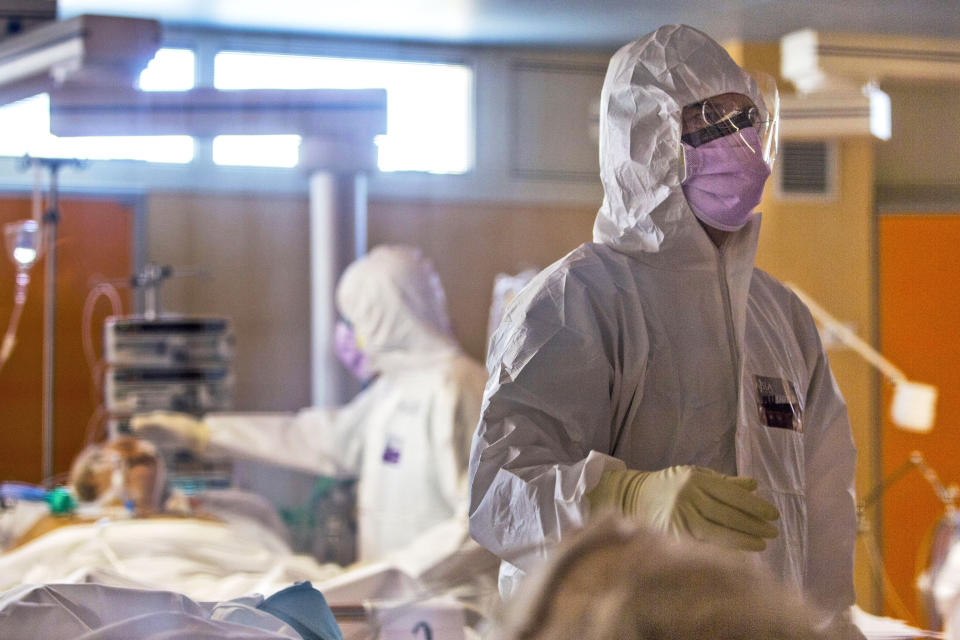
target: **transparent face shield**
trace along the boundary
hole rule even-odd
[[[761,159],[771,171],[777,154],[779,137],[779,96],[775,80],[768,74],[760,72],[748,72],[755,82],[764,104],[757,105],[746,95],[739,93],[723,93],[686,106],[682,109],[682,143],[694,149],[701,149],[706,152],[717,149],[744,155],[744,159]]]
[[[780,99],[778,88],[775,79],[769,74],[757,71],[746,71],[755,82],[762,99],[759,135],[762,145],[762,152],[765,162],[772,171],[779,147]]]

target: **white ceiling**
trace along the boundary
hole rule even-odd
[[[306,33],[339,36],[471,44],[544,46],[549,47],[611,49],[632,40],[664,23],[683,22],[699,27],[718,39],[741,37],[754,40],[776,40],[789,31],[808,27],[826,31],[873,32],[960,38],[960,0],[439,0],[58,0],[61,19],[86,12],[154,18],[172,26]]]

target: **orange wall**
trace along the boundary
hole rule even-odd
[[[93,278],[127,278],[133,269],[131,256],[133,213],[130,206],[111,200],[62,200],[58,247],[58,306],[56,320],[55,437],[54,473],[66,473],[73,459],[82,447],[87,424],[100,400],[93,392],[92,378],[83,355],[81,339],[81,320],[83,306]],[[41,482],[42,465],[41,444],[43,298],[45,271],[43,257],[31,270],[32,279],[19,328],[17,345],[0,374],[0,479]],[[0,257],[0,332],[5,332],[13,305],[15,269],[4,248]],[[30,198],[0,198],[0,224],[30,217]],[[102,321],[110,305],[101,300],[95,315],[95,344],[99,350]],[[129,311],[129,295],[121,289],[125,310]]]
[[[886,215],[879,219],[880,334],[882,352],[911,379],[936,385],[940,391],[936,421],[933,431],[927,434],[914,434],[895,429],[885,414],[882,427],[883,467],[885,476],[907,460],[912,451],[919,450],[945,483],[960,481],[960,392],[960,278],[960,215]],[[883,548],[885,561],[894,586],[908,607],[915,610],[914,581],[918,551],[923,537],[943,512],[943,508],[920,473],[912,472],[889,488],[883,500]],[[886,389],[884,407],[889,406],[890,390]]]

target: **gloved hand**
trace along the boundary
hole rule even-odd
[[[189,414],[169,411],[155,411],[147,413],[134,415],[129,422],[132,432],[136,435],[153,439],[170,439],[186,446],[198,454],[203,452],[209,440],[209,427],[202,421]]]
[[[624,515],[642,520],[654,530],[676,536],[687,534],[701,541],[741,550],[760,551],[766,548],[765,538],[775,538],[779,530],[768,521],[779,519],[779,512],[774,505],[752,493],[758,486],[753,478],[727,476],[705,468],[690,466],[674,466],[659,471],[647,472],[632,470],[604,472],[597,486],[587,494],[592,510],[616,509]]]

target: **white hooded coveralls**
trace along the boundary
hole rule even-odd
[[[782,580],[803,590],[832,616],[853,605],[852,567],[856,525],[854,494],[855,451],[847,414],[809,311],[789,290],[753,265],[760,224],[759,214],[717,248],[698,224],[681,190],[680,140],[682,106],[725,92],[743,93],[763,105],[755,85],[714,41],[692,27],[667,26],[619,50],[610,62],[601,97],[600,163],[605,197],[595,223],[594,238],[539,274],[511,305],[490,344],[487,365],[490,374],[470,460],[470,532],[476,540],[502,558],[500,592],[509,592],[520,577],[543,557],[548,546],[584,524],[590,513],[584,495],[595,487],[603,471],[628,468],[650,472],[674,465],[697,465],[758,480],[758,494],[778,507],[780,533],[758,557]]]
[[[337,303],[340,311],[364,342],[363,348],[379,377],[343,407],[307,408],[296,414],[208,414],[204,419],[210,430],[211,445],[250,457],[323,474],[358,475],[359,561],[374,561],[407,546],[428,529],[452,519],[465,517],[467,458],[486,376],[482,367],[460,351],[450,328],[443,289],[431,263],[415,248],[382,245],[349,266],[337,285]],[[441,553],[434,543],[433,553]]]

